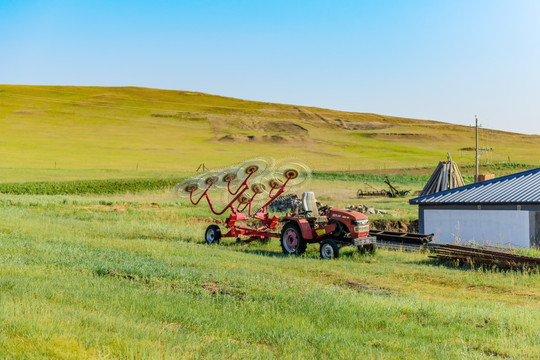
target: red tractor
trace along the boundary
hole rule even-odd
[[[286,216],[281,221],[285,222],[281,234],[281,246],[284,253],[289,254],[301,254],[305,252],[308,243],[320,243],[320,254],[323,259],[337,258],[339,254],[339,249],[344,246],[357,246],[361,252],[375,252],[376,238],[369,236],[369,224],[367,216],[357,211],[327,207],[317,209],[317,204],[313,192],[307,192],[302,195],[302,206],[303,214],[299,216]]]

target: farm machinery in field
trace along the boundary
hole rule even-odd
[[[311,172],[307,165],[296,161],[287,161],[275,165],[272,159],[257,158],[220,171],[213,170],[196,177],[188,179],[176,185],[175,191],[178,196],[188,198],[193,206],[205,201],[214,215],[221,215],[228,211],[229,215],[225,220],[226,232],[222,233],[221,229],[217,224],[208,225],[204,238],[207,244],[219,243],[222,238],[236,238],[240,241],[242,236],[252,239],[262,239],[280,238],[282,251],[286,254],[302,254],[306,249],[308,243],[319,243],[321,258],[328,259],[338,257],[340,248],[344,246],[356,246],[362,251],[374,251],[376,242],[375,237],[369,236],[369,219],[363,214],[353,210],[324,207],[319,209],[313,192],[304,192],[302,196],[302,205],[297,214],[288,214],[281,218],[267,213],[267,207],[284,192],[300,185],[310,178]],[[216,208],[216,199],[220,194],[225,197],[224,205]],[[283,224],[281,232],[277,232],[278,224]]]
[[[388,177],[389,176],[385,176],[384,183],[388,185],[389,190],[379,190],[365,182],[364,183],[364,189],[359,189],[357,192],[357,198],[368,197],[389,197],[394,198],[399,197],[403,197],[409,194],[411,190],[400,190],[393,186]]]

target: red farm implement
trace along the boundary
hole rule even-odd
[[[308,166],[299,162],[284,162],[274,167],[273,161],[262,159],[256,159],[219,171],[210,171],[194,178],[188,179],[178,184],[174,189],[180,197],[188,197],[193,206],[205,201],[214,215],[221,215],[230,210],[230,214],[225,221],[227,232],[222,233],[220,227],[214,224],[207,227],[205,234],[205,240],[208,244],[219,243],[221,238],[230,237],[240,239],[240,235],[258,239],[280,238],[283,252],[287,254],[300,254],[304,252],[308,243],[320,243],[320,253],[323,258],[338,257],[340,246],[355,245],[361,250],[374,250],[375,238],[369,236],[369,227],[367,217],[361,213],[344,209],[327,208],[318,210],[313,193],[309,192],[303,194],[301,214],[295,215],[288,214],[282,219],[267,212],[267,207],[286,190],[297,186],[309,179],[311,172]],[[216,202],[211,199],[220,193],[227,195],[226,203],[216,210]],[[279,222],[284,222],[282,233],[274,232]],[[243,225],[247,222],[258,223],[258,226]]]

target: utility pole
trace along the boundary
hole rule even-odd
[[[479,169],[478,166],[478,120],[476,114],[475,117],[475,170],[475,178],[474,183],[478,182]]]

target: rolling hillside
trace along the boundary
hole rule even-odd
[[[472,128],[435,122],[248,101],[196,93],[136,88],[58,87],[43,86],[0,86],[0,329],[0,355],[9,358],[41,359],[118,358],[126,359],[231,358],[331,358],[462,359],[504,358],[537,359],[540,355],[539,270],[506,270],[436,262],[425,252],[393,251],[381,248],[375,253],[362,254],[354,247],[341,248],[339,259],[320,261],[318,244],[310,244],[301,257],[284,255],[277,239],[265,242],[223,238],[219,244],[202,244],[207,225],[224,223],[224,216],[214,216],[206,206],[193,207],[164,189],[204,163],[212,169],[267,153],[277,158],[302,158],[318,171],[308,187],[301,186],[294,191],[314,191],[320,201],[339,206],[363,203],[389,212],[370,215],[371,224],[379,228],[390,225],[406,229],[418,210],[404,198],[356,199],[356,190],[370,184],[382,189],[383,174],[342,174],[340,169],[382,172],[415,173],[393,175],[392,182],[401,189],[420,190],[428,177],[419,172],[429,172],[449,151],[461,165],[472,164],[474,140]],[[493,161],[511,160],[517,163],[539,164],[540,137],[493,131]],[[538,249],[526,253],[537,257]]]
[[[472,128],[444,123],[362,113],[355,113],[307,107],[248,101],[193,92],[126,87],[21,86],[15,85],[0,85],[0,168],[3,174],[0,181],[28,178],[56,178],[124,176],[147,176],[195,170],[202,162],[212,168],[233,163],[267,153],[277,158],[292,157],[301,158],[317,170],[378,170],[429,166],[433,167],[450,152],[455,160],[464,165],[473,163],[474,132]],[[506,161],[539,164],[540,137],[495,131],[483,134],[495,151],[489,156],[492,161]]]

